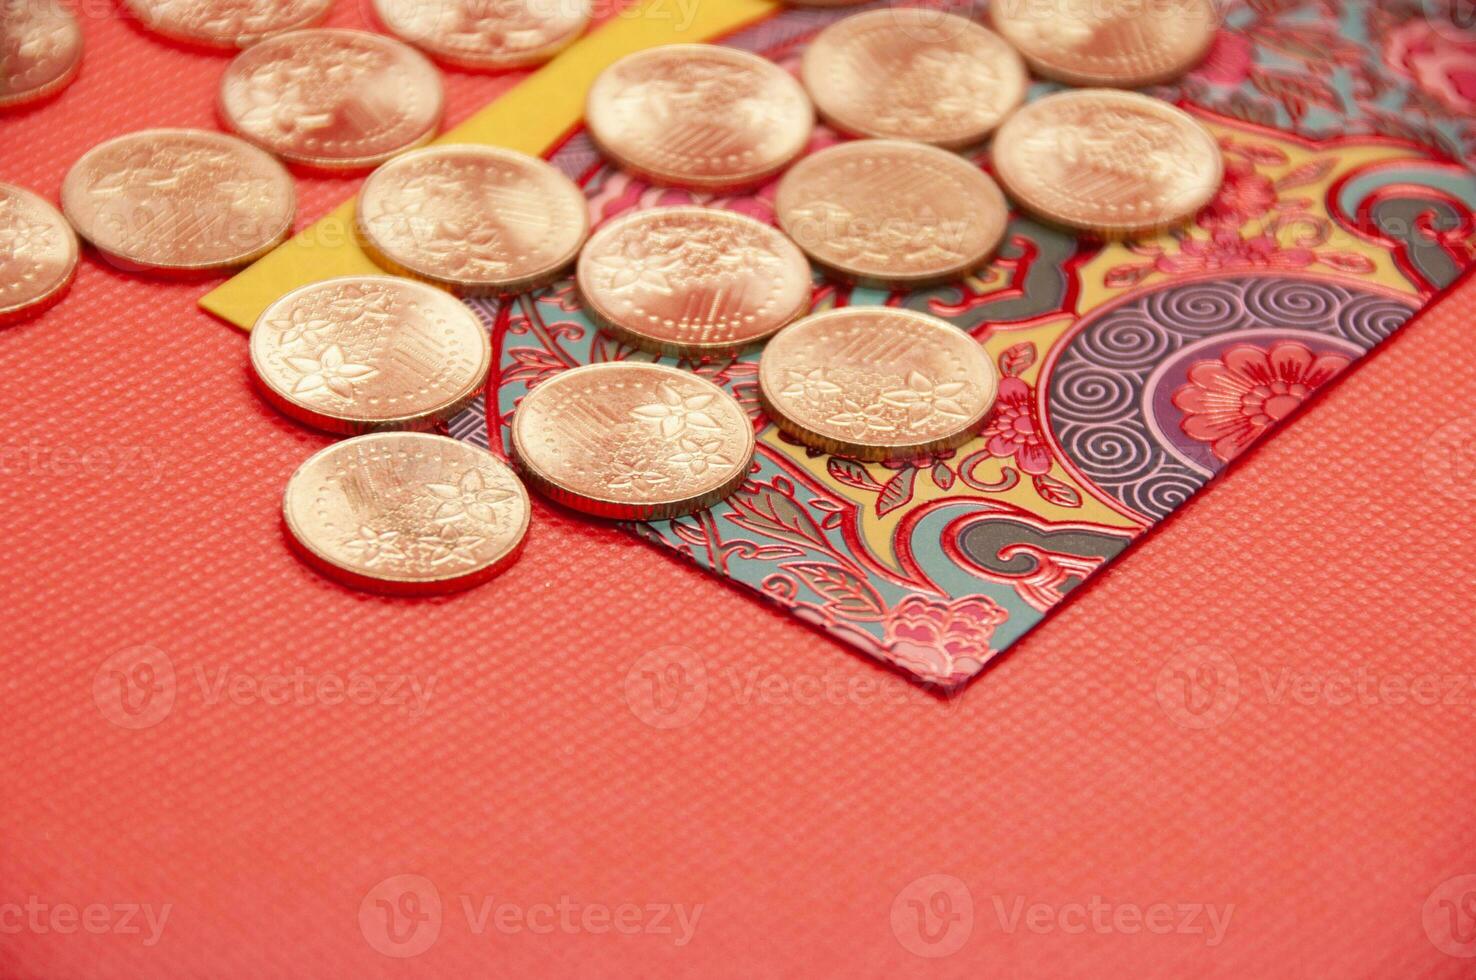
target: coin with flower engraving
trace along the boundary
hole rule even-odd
[[[957,446],[973,438],[994,404],[999,381],[995,367],[978,342],[954,325],[929,315],[892,307],[844,307],[807,317],[784,329],[768,342],[759,364],[759,395],[766,412],[779,428],[803,444],[832,453],[871,461],[907,459]]]
[[[593,235],[580,254],[576,280],[586,309],[604,329],[637,347],[678,357],[703,358],[729,356],[765,338],[807,310],[811,292],[810,265],[798,248],[776,228],[735,212],[699,207],[666,207],[637,211],[610,222]]]
[[[188,44],[220,49],[244,49],[268,36],[311,26],[322,20],[331,6],[332,0],[122,0],[143,26],[165,37]]]
[[[1136,88],[1168,82],[1191,70],[1208,52],[1215,34],[1217,17],[1212,0],[1095,0],[1091,3],[1061,3],[1054,0],[1011,0],[988,6],[994,28],[1019,50],[1027,63],[1040,76],[1074,85]]]
[[[238,55],[224,72],[219,93],[219,112],[231,130],[289,162],[321,169],[360,169],[374,166],[404,150],[428,142],[435,134],[442,116],[443,96],[440,73],[426,58],[407,45],[394,39],[356,30],[316,29],[291,32],[262,41]]]
[[[112,263],[124,269],[180,274],[200,273],[247,264],[287,238],[295,212],[294,182],[283,166],[266,153],[235,137],[201,130],[159,129],[132,133],[106,141],[85,153],[65,176],[61,196],[62,210],[78,233]]]
[[[799,83],[775,63],[745,51],[711,44],[674,44],[647,49],[624,57],[597,76],[587,99],[586,118],[590,135],[606,155],[619,166],[654,183],[712,190],[754,186],[783,169],[804,150],[814,125],[814,110]]]
[[[1048,221],[1109,236],[1135,235],[1172,226],[1192,215],[1214,197],[1223,178],[1222,158],[1215,138],[1189,114],[1159,99],[1110,89],[1084,89],[1053,94],[1025,106],[1004,123],[993,142],[993,163],[1001,184],[1020,205]]]
[[[535,386],[518,404],[511,428],[513,455],[520,470],[533,487],[559,503],[596,516],[637,520],[667,519],[704,509],[732,494],[745,481],[756,444],[749,416],[732,396],[712,382],[688,372],[650,362],[620,361],[583,366],[562,372]]]
[[[579,37],[591,19],[591,0],[372,0],[376,14],[389,31],[441,61],[463,68],[496,71],[542,64]]]
[[[953,153],[921,143],[896,140],[859,140],[834,145],[804,158],[784,175],[778,187],[774,208],[781,228],[818,264],[845,280],[889,288],[910,288],[958,279],[987,263],[1002,239],[1008,222],[1008,206],[997,184],[975,164]]]
[[[441,284],[462,295],[517,294],[550,282],[574,261],[589,231],[588,208],[581,189],[549,164],[515,151],[477,145],[444,145],[408,152],[378,168],[365,182],[356,205],[356,227],[369,252],[387,269]]]
[[[0,110],[33,103],[50,97],[65,88],[75,76],[80,66],[83,50],[83,39],[78,20],[56,0],[7,0],[0,8]]]
[[[59,300],[73,281],[78,264],[79,246],[75,233],[60,213],[38,195],[17,186],[0,183],[0,325],[38,314]]]
[[[819,34],[803,55],[801,77],[819,112],[833,127],[858,136],[908,139],[953,148],[978,143],[1023,101],[1028,83],[1025,67],[1017,52],[997,34],[966,18],[917,7],[892,7],[855,14],[834,23]]]
[[[423,428],[454,415],[483,388],[491,360],[488,332],[468,306],[439,288],[399,277],[359,275],[326,280],[296,289],[269,306],[255,323],[250,340],[251,362],[265,399],[290,417],[332,432],[354,433],[383,429]]]
[[[521,551],[530,521],[530,499],[513,468],[487,451],[458,440],[425,433],[383,432],[338,441],[307,459],[289,479],[283,498],[284,521],[294,546],[314,569],[349,586],[390,594],[419,595],[454,591],[480,584],[508,567]]]

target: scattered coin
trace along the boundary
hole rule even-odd
[[[307,459],[289,479],[283,498],[283,514],[290,537],[301,555],[318,571],[352,587],[399,595],[422,595],[461,590],[484,582],[513,564],[521,550],[530,520],[530,503],[526,490],[510,466],[484,450],[454,439],[425,433],[388,432],[363,435],[335,443]]]
[[[1164,101],[1137,94],[1106,89],[1060,92],[1028,104],[1007,120],[993,140],[994,170],[1007,191],[1019,204],[1048,221],[1109,236],[1135,235],[1169,227],[1190,216],[1215,196],[1223,176],[1221,155],[1214,137],[1188,114]]]
[[[85,153],[65,176],[61,196],[63,212],[80,235],[94,245],[104,257],[125,270],[194,274],[247,264],[287,238],[296,208],[293,181],[282,165],[266,153],[234,137],[200,130],[158,129],[132,133],[106,141]]]
[[[871,461],[906,459],[958,446],[974,437],[994,403],[999,378],[992,362],[975,339],[950,323],[921,313],[890,307],[845,307],[810,316],[789,326],[767,343],[759,367],[760,399],[775,425],[802,443],[824,451]]]
[[[591,19],[590,0],[373,0],[376,15],[389,31],[443,62],[467,69],[496,71],[530,66],[545,62],[581,35]]]
[[[442,284],[463,295],[516,294],[550,282],[574,260],[589,231],[588,207],[580,188],[547,163],[514,151],[475,145],[446,145],[405,153],[376,170],[365,182],[357,204],[356,227],[369,250],[387,269]]]
[[[0,183],[0,325],[11,323],[39,313],[57,302],[65,293],[74,278],[79,258],[79,247],[76,235],[60,213],[41,197],[21,187]]]
[[[637,211],[610,222],[593,235],[580,254],[577,279],[585,307],[605,329],[634,346],[659,353],[692,358],[729,356],[767,337],[806,311],[812,294],[810,266],[801,251],[776,228],[735,212],[699,207],[669,207]]]
[[[804,150],[814,125],[814,111],[802,87],[778,65],[747,51],[707,44],[674,44],[643,50],[617,61],[598,76],[590,90],[586,110],[589,133],[605,154],[621,167],[653,183],[712,190],[754,186],[780,171]]]
[[[561,372],[533,389],[520,401],[511,428],[514,460],[533,487],[561,504],[596,516],[637,520],[659,520],[692,513],[728,497],[746,478],[755,446],[752,424],[742,407],[722,388],[692,373],[648,362],[619,361],[584,366]]]
[[[997,34],[963,17],[918,7],[893,7],[851,15],[824,29],[804,52],[801,77],[820,114],[834,127],[856,136],[908,139],[953,148],[978,143],[1023,101],[1028,84],[1025,66],[1016,51]]]
[[[317,282],[290,292],[267,308],[257,321],[250,338],[251,362],[266,399],[288,416],[329,431],[352,434],[380,429],[423,428],[454,415],[484,387],[492,353],[487,331],[469,307],[440,289],[407,279],[383,276],[350,276]]]
[[[76,75],[82,59],[83,39],[78,20],[56,0],[8,0],[0,6],[0,110],[33,103],[47,98],[63,90]]]
[[[814,261],[844,279],[887,288],[909,288],[961,278],[986,263],[1002,240],[1008,220],[1008,206],[997,184],[973,163],[951,152],[919,143],[894,140],[859,140],[831,146],[803,159],[787,172],[779,184],[775,206],[779,225]]]
[[[220,114],[229,127],[246,139],[292,163],[322,169],[340,170],[370,168],[405,150],[428,142],[435,134],[442,118],[443,94],[439,71],[423,56],[401,41],[361,31],[338,29],[310,29],[275,36],[250,47],[233,60],[223,76],[219,96]]]
[[[1134,88],[1167,82],[1189,71],[1208,53],[1216,28],[1216,14],[1211,0],[1100,0],[1094,3],[1063,4],[1039,0],[1013,0],[989,5],[993,27],[1018,49],[1032,69],[1041,76],[1074,85]]]
[[[246,48],[268,36],[311,26],[325,18],[333,0],[122,0],[144,27],[163,36],[189,44],[222,49]]]

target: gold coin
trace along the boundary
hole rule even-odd
[[[626,56],[599,74],[590,90],[585,113],[589,134],[605,154],[623,168],[651,182],[711,190],[754,186],[780,171],[804,150],[814,125],[814,111],[802,87],[777,64],[745,51],[708,44],[676,44],[652,48]]]
[[[200,130],[160,129],[136,132],[109,140],[86,152],[65,176],[61,197],[63,211],[77,232],[119,268],[180,274],[206,272],[247,264],[287,238],[295,211],[294,183],[285,168],[268,154],[235,137]]]
[[[1014,0],[989,5],[993,27],[1016,47],[1036,74],[1073,85],[1135,88],[1167,82],[1187,72],[1206,56],[1215,35],[1217,17],[1211,0],[1095,0],[1091,3],[1063,4],[1045,0]]]
[[[60,213],[41,197],[21,187],[0,183],[0,326],[38,314],[60,300],[74,279],[79,259],[79,246],[75,233]]]
[[[596,516],[636,520],[666,519],[699,511],[729,496],[746,480],[755,445],[752,423],[738,402],[716,384],[690,373],[650,362],[617,361],[579,367],[557,374],[525,394],[515,413],[511,429],[514,460],[533,487],[559,503]]]
[[[811,294],[811,268],[800,250],[777,229],[735,212],[699,207],[669,207],[637,211],[610,222],[593,235],[580,254],[577,281],[587,311],[607,330],[636,347],[677,357],[707,358],[731,355],[767,337],[807,310]]]
[[[775,208],[779,225],[814,261],[845,280],[889,288],[909,288],[961,278],[988,262],[1002,239],[1008,222],[1008,205],[995,182],[972,162],[934,146],[895,140],[860,140],[835,145],[806,157],[787,172],[778,186]]]
[[[516,294],[550,282],[574,261],[589,231],[588,208],[581,189],[549,164],[517,152],[485,146],[447,145],[407,152],[382,166],[365,181],[355,210],[358,233],[377,262],[393,271],[438,283],[462,295]]]
[[[244,138],[290,162],[320,169],[339,170],[372,167],[407,149],[426,143],[435,135],[442,116],[443,96],[440,73],[426,58],[401,41],[361,31],[334,29],[292,31],[263,41],[240,53],[225,70],[219,93],[219,113],[229,127]]]
[[[999,381],[996,369],[977,341],[950,323],[924,314],[892,307],[845,307],[810,316],[784,329],[767,344],[759,364],[759,393],[766,412],[778,427],[802,443],[824,451],[871,461],[906,459],[955,447],[974,437],[994,403]]]
[[[423,428],[456,414],[483,388],[490,365],[491,353],[487,330],[465,304],[435,287],[402,278],[382,276],[349,276],[308,285],[288,293],[265,310],[251,332],[250,349],[253,368],[265,398],[286,415],[328,431],[350,434],[381,429]]]
[[[246,48],[268,36],[311,26],[325,17],[333,0],[122,0],[143,26],[165,37],[188,44],[220,49]]]
[[[83,38],[77,19],[56,0],[7,0],[0,7],[0,110],[33,103],[47,98],[63,90],[75,77],[80,66],[83,50]]]
[[[1023,101],[1028,83],[1025,67],[1018,54],[999,35],[963,17],[915,7],[877,9],[849,16],[823,30],[804,53],[801,77],[820,114],[834,127],[856,136],[907,139],[953,148],[978,143]]]
[[[530,500],[513,469],[488,452],[457,440],[432,434],[395,432],[364,435],[335,443],[308,458],[289,479],[283,498],[284,520],[296,550],[319,572],[353,587],[397,595],[422,595],[454,591],[480,584],[508,567],[520,553],[530,521]]]
[[[494,71],[531,66],[545,62],[580,36],[591,19],[590,0],[372,0],[376,14],[390,32],[444,62],[463,68]]]
[[[994,139],[993,158],[996,175],[1013,199],[1042,218],[1064,226],[1116,236],[1140,234],[1171,226],[1192,215],[1215,196],[1223,176],[1222,158],[1214,137],[1188,114],[1166,102],[1143,95],[1106,89],[1060,92],[1028,104],[1007,120]]]

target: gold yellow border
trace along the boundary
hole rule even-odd
[[[597,74],[614,61],[637,50],[668,43],[709,41],[774,13],[779,7],[771,0],[644,0],[569,47],[551,62],[460,125],[442,135],[437,142],[496,145],[542,156],[581,119],[586,91]],[[247,331],[263,309],[280,296],[300,286],[341,275],[382,272],[360,248],[352,232],[353,200],[349,200],[295,237],[201,298],[200,307]]]

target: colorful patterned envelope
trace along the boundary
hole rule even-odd
[[[945,317],[980,340],[1004,376],[997,407],[979,437],[955,451],[898,465],[866,464],[804,450],[763,420],[755,397],[757,353],[710,364],[676,362],[725,386],[752,412],[760,448],[748,483],[728,502],[690,518],[633,526],[635,533],[736,581],[865,652],[946,688],[961,685],[1037,623],[1069,592],[1202,487],[1218,471],[1451,285],[1476,260],[1476,177],[1468,167],[1476,147],[1476,34],[1424,16],[1418,5],[1388,1],[1364,5],[1265,0],[1231,8],[1206,64],[1180,84],[1157,92],[1187,108],[1219,138],[1227,166],[1220,195],[1183,229],[1136,242],[1103,245],[1016,216],[999,257],[977,276],[947,287],[893,294],[815,281],[814,306],[893,304]],[[471,301],[492,325],[497,358],[487,398],[452,421],[451,434],[501,450],[516,401],[531,387],[576,364],[646,356],[596,331],[567,279],[512,302]],[[632,209],[696,201],[772,220],[773,186],[731,198],[652,188],[605,165],[577,128],[553,150],[550,160],[585,189],[596,224]],[[794,67],[807,39],[849,10],[784,10],[721,40]],[[205,306],[246,326],[262,294],[291,287],[280,265],[251,271],[206,299]],[[307,279],[354,270],[356,258]],[[821,128],[811,150],[840,138]],[[573,73],[563,58],[543,73]],[[648,460],[620,460],[637,475]]]

